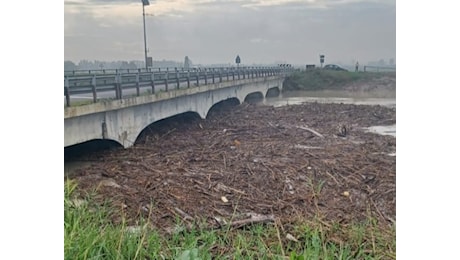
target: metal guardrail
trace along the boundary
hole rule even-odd
[[[80,94],[92,94],[94,104],[98,99],[98,93],[105,92],[114,92],[116,99],[123,99],[123,90],[130,89],[136,89],[136,95],[140,97],[140,91],[141,87],[149,87],[151,94],[155,94],[155,87],[160,85],[164,86],[165,91],[169,91],[170,85],[174,85],[174,89],[179,89],[181,84],[185,82],[187,88],[200,85],[200,81],[204,81],[204,85],[212,83],[242,79],[262,77],[276,75],[284,75],[293,70],[292,68],[274,67],[229,67],[221,68],[177,69],[178,68],[162,70],[145,69],[127,70],[96,70],[74,71],[65,71],[64,76],[64,95],[66,99],[66,106],[70,106],[70,96]]]
[[[364,72],[394,72],[396,71],[396,67],[392,67],[374,66],[364,66],[363,69]]]

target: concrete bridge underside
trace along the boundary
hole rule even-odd
[[[196,112],[204,119],[213,105],[221,101],[236,97],[241,104],[249,94],[259,93],[265,97],[267,93],[281,91],[284,77],[280,76],[271,76],[263,78],[247,79],[199,86],[192,88],[173,90],[144,96],[127,98],[120,100],[106,101],[78,107],[71,107],[65,108],[64,124],[65,128],[65,147],[92,140],[103,139],[114,140],[126,148],[132,146],[143,129],[156,121],[187,112]]]

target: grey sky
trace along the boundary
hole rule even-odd
[[[196,64],[232,63],[238,53],[244,64],[283,62],[296,64],[319,63],[319,54],[326,54],[326,63],[333,62],[351,63],[355,60],[365,63],[381,59],[387,61],[391,58],[396,58],[396,0],[223,0],[151,0],[151,5],[146,7],[146,20],[148,55],[157,60],[171,60],[182,61],[186,55]],[[65,47],[64,59],[76,62],[83,59],[108,61],[119,60],[144,60],[142,12],[142,1],[116,0],[73,0],[64,2],[64,33]]]

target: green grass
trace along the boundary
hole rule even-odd
[[[378,78],[391,74],[394,74],[394,72],[383,73],[367,72],[356,72],[342,71],[326,70],[316,69],[314,70],[309,70],[301,72],[296,72],[287,77],[284,83],[283,89],[284,91],[307,90],[339,89],[341,89],[345,84],[358,81],[361,81]]]
[[[186,260],[199,259],[290,259],[294,260],[309,259],[395,259],[395,227],[383,229],[371,217],[367,222],[350,225],[343,225],[336,223],[325,223],[317,219],[305,219],[282,225],[278,220],[276,224],[258,224],[234,230],[229,228],[211,229],[197,223],[193,228],[176,232],[171,235],[162,235],[150,225],[148,219],[138,219],[138,232],[133,232],[123,219],[120,224],[113,224],[109,217],[113,209],[107,205],[98,205],[93,202],[92,195],[88,195],[82,200],[77,200],[78,191],[75,182],[66,180],[64,189],[65,193],[64,202],[64,247],[65,259],[182,259]],[[288,233],[295,237],[298,241],[293,241],[286,238]],[[184,227],[178,218],[177,227]]]

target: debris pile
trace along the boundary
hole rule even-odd
[[[370,215],[386,226],[396,220],[396,156],[396,137],[366,132],[363,128],[378,125],[391,125],[396,123],[395,108],[346,104],[307,103],[302,105],[275,107],[242,104],[224,112],[211,113],[206,120],[190,117],[186,123],[176,121],[155,125],[142,136],[136,145],[128,149],[120,149],[103,152],[87,167],[79,170],[72,178],[78,182],[80,194],[95,191],[95,198],[99,203],[109,199],[116,210],[113,215],[114,222],[121,222],[121,214],[126,214],[128,222],[134,223],[140,217],[149,218],[154,226],[165,231],[171,230],[178,218],[187,223],[203,222],[210,228],[230,224],[234,229],[250,223],[280,221],[285,223],[304,218],[318,218],[326,222],[350,223],[364,220]]]

